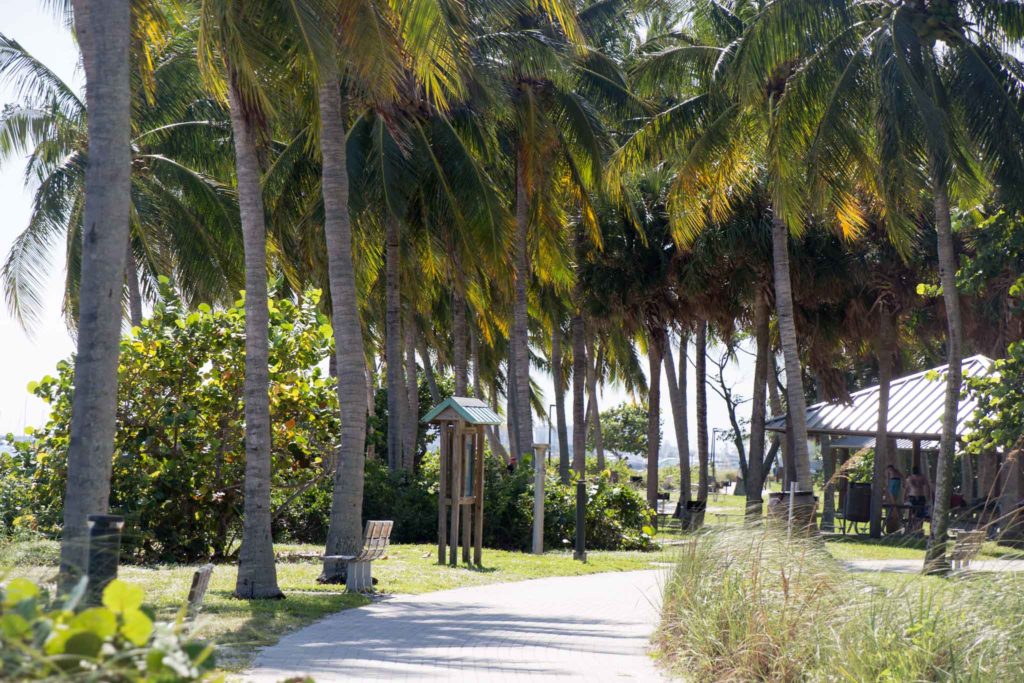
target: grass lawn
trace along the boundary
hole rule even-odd
[[[257,648],[275,643],[281,636],[336,611],[367,604],[367,597],[343,594],[343,586],[317,584],[321,564],[311,560],[278,562],[278,582],[287,597],[278,601],[243,601],[232,598],[236,572],[235,565],[219,565],[215,568],[201,614],[196,623],[196,636],[217,642],[221,668],[236,670],[246,667]],[[590,551],[587,564],[573,561],[571,552],[549,552],[542,556],[514,552],[484,549],[482,569],[440,567],[436,562],[436,545],[392,545],[386,558],[374,563],[373,570],[380,594],[416,594],[461,587],[548,577],[651,568],[674,558],[671,550],[651,553]],[[178,565],[146,567],[122,566],[119,577],[146,588],[146,603],[154,608],[161,619],[172,620],[186,599],[194,566]],[[54,578],[59,546],[50,540],[0,546],[0,581],[22,575],[49,584]],[[321,546],[277,545],[277,552],[321,552]]]

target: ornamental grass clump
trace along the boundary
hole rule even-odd
[[[693,538],[684,548],[666,586],[662,622],[656,641],[670,668],[698,680],[762,680],[781,681],[794,680],[815,656],[818,635],[830,613],[841,608],[843,578],[839,569],[828,560],[823,550],[803,541],[787,548],[784,537],[764,531],[746,533],[710,530]]]
[[[1014,574],[959,575],[947,578],[850,571],[827,554],[821,542],[814,539],[791,539],[767,527],[713,530],[694,536],[684,548],[666,585],[661,625],[655,637],[657,651],[667,668],[687,681],[990,681],[1019,680],[1024,667],[1024,580]]]

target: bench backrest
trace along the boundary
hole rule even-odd
[[[986,539],[986,533],[983,531],[959,531],[956,535],[950,557],[954,560],[972,559],[980,550]]]
[[[393,521],[387,520],[371,520],[366,522],[363,540],[363,547],[356,561],[370,561],[378,559],[384,555],[388,549],[389,541],[393,526]]]
[[[188,596],[187,611],[187,618],[192,619],[197,615],[201,606],[208,588],[214,566],[207,563],[194,572],[191,585]]]

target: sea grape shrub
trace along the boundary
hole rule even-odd
[[[970,430],[966,438],[969,452],[973,454],[995,451],[1009,451],[1024,448],[1024,342],[1018,341],[1009,345],[1006,358],[996,360],[990,372],[984,376],[965,378],[966,391],[977,400],[977,409],[969,424]]]
[[[213,648],[186,636],[180,620],[175,624],[156,622],[152,611],[143,605],[143,589],[115,579],[103,590],[101,606],[82,605],[85,580],[65,598],[51,600],[40,586],[25,578],[15,578],[0,590],[0,680],[24,681],[35,680],[74,680],[169,683],[210,680],[214,665]]]
[[[126,558],[151,562],[183,562],[228,556],[240,532],[245,458],[243,394],[244,366],[244,302],[219,311],[203,304],[191,312],[164,282],[160,300],[151,317],[121,340],[115,448],[112,461],[111,511],[126,516],[124,547]],[[339,427],[335,382],[320,366],[332,349],[331,327],[318,311],[319,292],[310,291],[299,302],[270,300],[269,365],[275,517],[297,502],[303,492],[330,480]],[[74,370],[73,359],[59,363],[56,376],[47,376],[29,388],[52,406],[46,427],[37,432],[27,506],[37,528],[44,533],[57,533],[62,518]]]

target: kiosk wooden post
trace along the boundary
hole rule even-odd
[[[423,422],[437,424],[439,428],[440,456],[438,506],[438,563],[457,566],[460,543],[463,563],[480,565],[482,560],[483,513],[484,491],[484,426],[501,424],[499,416],[484,402],[474,398],[451,397],[434,408],[423,418]]]

